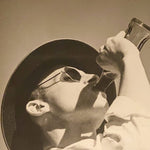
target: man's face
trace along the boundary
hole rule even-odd
[[[43,84],[41,85],[46,91],[47,102],[49,103],[51,110],[52,113],[64,116],[72,113],[71,117],[73,119],[72,117],[75,116],[79,119],[80,117],[86,119],[87,117],[87,119],[94,115],[96,118],[96,116],[101,117],[100,115],[104,115],[108,108],[108,104],[106,99],[102,96],[101,92],[94,88],[94,87],[97,83],[99,81],[99,77],[96,75],[92,74],[88,74],[82,71],[72,67],[64,67],[56,70],[51,73],[47,78],[42,81]],[[50,80],[47,80],[51,78],[51,77],[55,77]]]

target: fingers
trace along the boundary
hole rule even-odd
[[[117,46],[121,45],[119,43],[123,40],[126,33],[124,31],[120,31],[117,35],[113,37],[109,37],[106,42],[106,44],[100,47],[99,52],[103,54],[110,52],[114,52],[112,53],[118,52],[116,51],[120,48]]]
[[[121,31],[115,36],[118,38],[124,38],[126,33],[124,32],[126,31]]]
[[[99,54],[100,53],[104,55],[107,54],[108,50],[107,46],[106,45],[102,45],[99,50]]]
[[[113,38],[115,37],[111,37],[107,39],[106,44],[107,45],[105,45],[107,49],[110,53],[110,51],[113,51],[114,47]]]
[[[99,49],[99,53],[102,53],[104,50],[104,45],[102,45]]]

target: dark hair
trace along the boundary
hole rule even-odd
[[[40,87],[36,88],[36,89],[32,91],[31,96],[29,100],[33,100],[40,99],[44,101],[47,99],[46,96],[46,92],[44,88]]]

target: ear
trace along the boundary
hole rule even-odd
[[[44,102],[41,100],[32,100],[34,101],[29,101],[26,105],[26,111],[32,116],[41,116],[46,113],[50,111],[50,108],[48,103]]]

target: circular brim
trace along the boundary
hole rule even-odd
[[[98,54],[96,50],[90,46],[82,42],[74,40],[65,39],[53,41],[43,45],[35,50],[26,57],[17,68],[11,77],[5,91],[2,102],[2,129],[4,137],[6,144],[10,150],[28,150],[32,149],[33,150],[41,150],[41,144],[39,140],[40,134],[37,126],[32,124],[30,118],[25,110],[25,106],[30,96],[31,92],[39,81],[45,77],[57,66],[66,65],[70,66],[75,67],[88,73],[92,73],[100,75],[103,70],[97,65],[96,61],[96,57]],[[108,99],[111,103],[115,96],[115,87],[113,83],[107,90]]]

